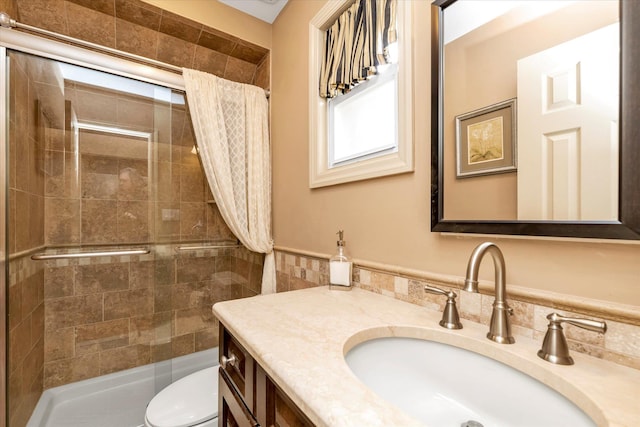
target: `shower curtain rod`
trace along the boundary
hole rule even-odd
[[[40,28],[18,22],[10,17],[6,12],[2,11],[0,14],[0,27],[11,29],[22,29],[32,33],[40,34],[94,50],[104,52],[112,55],[142,63],[148,64],[158,68],[164,69],[168,71],[182,75],[182,68],[177,66],[159,61],[123,51],[68,36]],[[268,99],[270,96],[270,90],[264,89],[265,95]]]

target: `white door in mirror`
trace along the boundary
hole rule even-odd
[[[618,174],[619,24],[615,23],[518,61],[517,93],[518,99],[518,168],[517,183],[519,196],[517,211],[519,220],[618,220]]]

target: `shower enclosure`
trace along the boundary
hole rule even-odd
[[[239,245],[219,214],[200,165],[184,93],[115,67],[79,65],[62,57],[49,58],[17,49],[2,49],[0,71],[6,121],[2,125],[0,160],[6,173],[0,191],[5,202],[0,210],[0,242],[5,270],[2,292],[7,301],[5,377],[7,426],[20,427],[27,424],[43,390],[156,362],[169,362],[173,358],[217,346],[218,326],[210,310],[214,302],[259,294],[263,258]],[[166,376],[157,376],[156,389],[167,386]]]

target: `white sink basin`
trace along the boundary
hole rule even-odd
[[[529,376],[497,361],[470,351],[437,342],[410,338],[391,337],[370,340],[358,345],[348,352],[345,358],[349,367],[360,380],[380,396],[422,422],[433,427],[461,426],[508,427],[539,427],[596,426],[594,422],[573,403],[557,392]],[[480,424],[466,423],[473,420]]]

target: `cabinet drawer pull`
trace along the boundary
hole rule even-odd
[[[229,358],[224,355],[221,358],[221,365],[223,369],[226,369],[228,365],[229,366],[233,367],[236,363],[238,360],[235,354],[231,353]]]

